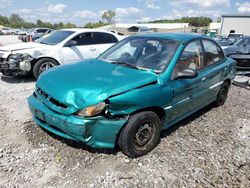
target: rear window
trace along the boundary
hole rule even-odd
[[[211,41],[203,40],[203,42],[205,53],[205,66],[208,66],[215,63],[219,61],[223,58],[224,58],[224,56],[222,52],[218,46],[218,45]]]
[[[94,32],[95,44],[102,44],[115,43],[119,41],[111,34],[107,33],[100,33],[96,32],[95,34]]]

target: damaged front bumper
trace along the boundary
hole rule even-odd
[[[33,59],[31,56],[23,54],[11,54],[7,59],[3,58],[0,58],[0,72],[4,74],[2,75],[10,76],[25,75],[30,74],[31,70],[31,63]]]
[[[38,99],[33,95],[28,98],[29,107],[33,115],[34,121],[41,127],[54,134],[67,139],[78,141],[82,142],[91,147],[96,148],[114,148],[115,146],[117,136],[120,130],[126,122],[127,120],[126,118],[122,119],[108,119],[102,116],[95,117],[89,118],[82,118],[77,116],[71,115],[67,116],[57,113],[46,106]]]

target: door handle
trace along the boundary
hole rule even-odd
[[[97,49],[92,47],[91,46],[90,51],[95,51]]]
[[[206,81],[207,78],[205,77],[203,77],[201,81]]]

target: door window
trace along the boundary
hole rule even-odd
[[[175,67],[174,71],[174,75],[176,75],[179,73],[177,72],[181,72],[185,69],[190,68],[196,70],[198,70],[202,68],[203,62],[203,56],[201,42],[199,41],[194,41],[187,45],[181,55]]]
[[[250,38],[242,38],[242,39],[238,41],[236,45],[240,47],[243,47],[250,46]]]
[[[37,32],[39,33],[43,33],[47,31],[47,29],[38,29]]]
[[[83,33],[78,35],[71,40],[73,40],[77,42],[77,46],[88,45],[94,44],[93,43],[93,34],[91,33]]]
[[[119,41],[112,35],[113,34],[97,32],[95,33],[94,34],[95,42],[93,43],[98,44],[102,44],[115,43]]]
[[[204,52],[205,56],[205,66],[208,66],[215,63],[224,58],[224,55],[218,46],[218,45],[211,41],[205,40],[203,40],[203,42],[205,53]]]

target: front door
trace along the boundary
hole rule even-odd
[[[90,58],[96,57],[96,56],[98,53],[93,46],[95,46],[94,43],[94,41],[93,34],[89,32],[90,33],[83,33],[78,35],[72,39],[71,40],[75,41],[76,45],[68,47],[66,46],[65,45],[62,49],[62,54],[64,62],[65,63],[70,63],[79,61]]]
[[[202,70],[203,63],[204,59],[203,54],[201,40],[197,40],[190,43],[186,46],[175,67],[173,72],[171,84],[173,88],[173,106],[171,119],[175,119],[184,115],[191,113],[196,109],[202,105],[202,101],[205,96],[205,92],[206,72]],[[187,68],[190,68],[196,70],[198,74],[196,78],[175,78],[178,74],[178,73],[182,71]]]
[[[206,80],[207,78],[206,87],[207,91],[206,100],[211,100],[209,101],[215,100],[216,96],[220,89],[223,82],[227,76],[228,70],[229,72],[229,68],[224,66],[226,65],[223,62],[227,61],[220,47],[215,42],[208,40],[202,40],[204,48],[205,61],[204,62],[204,69],[207,73]]]

